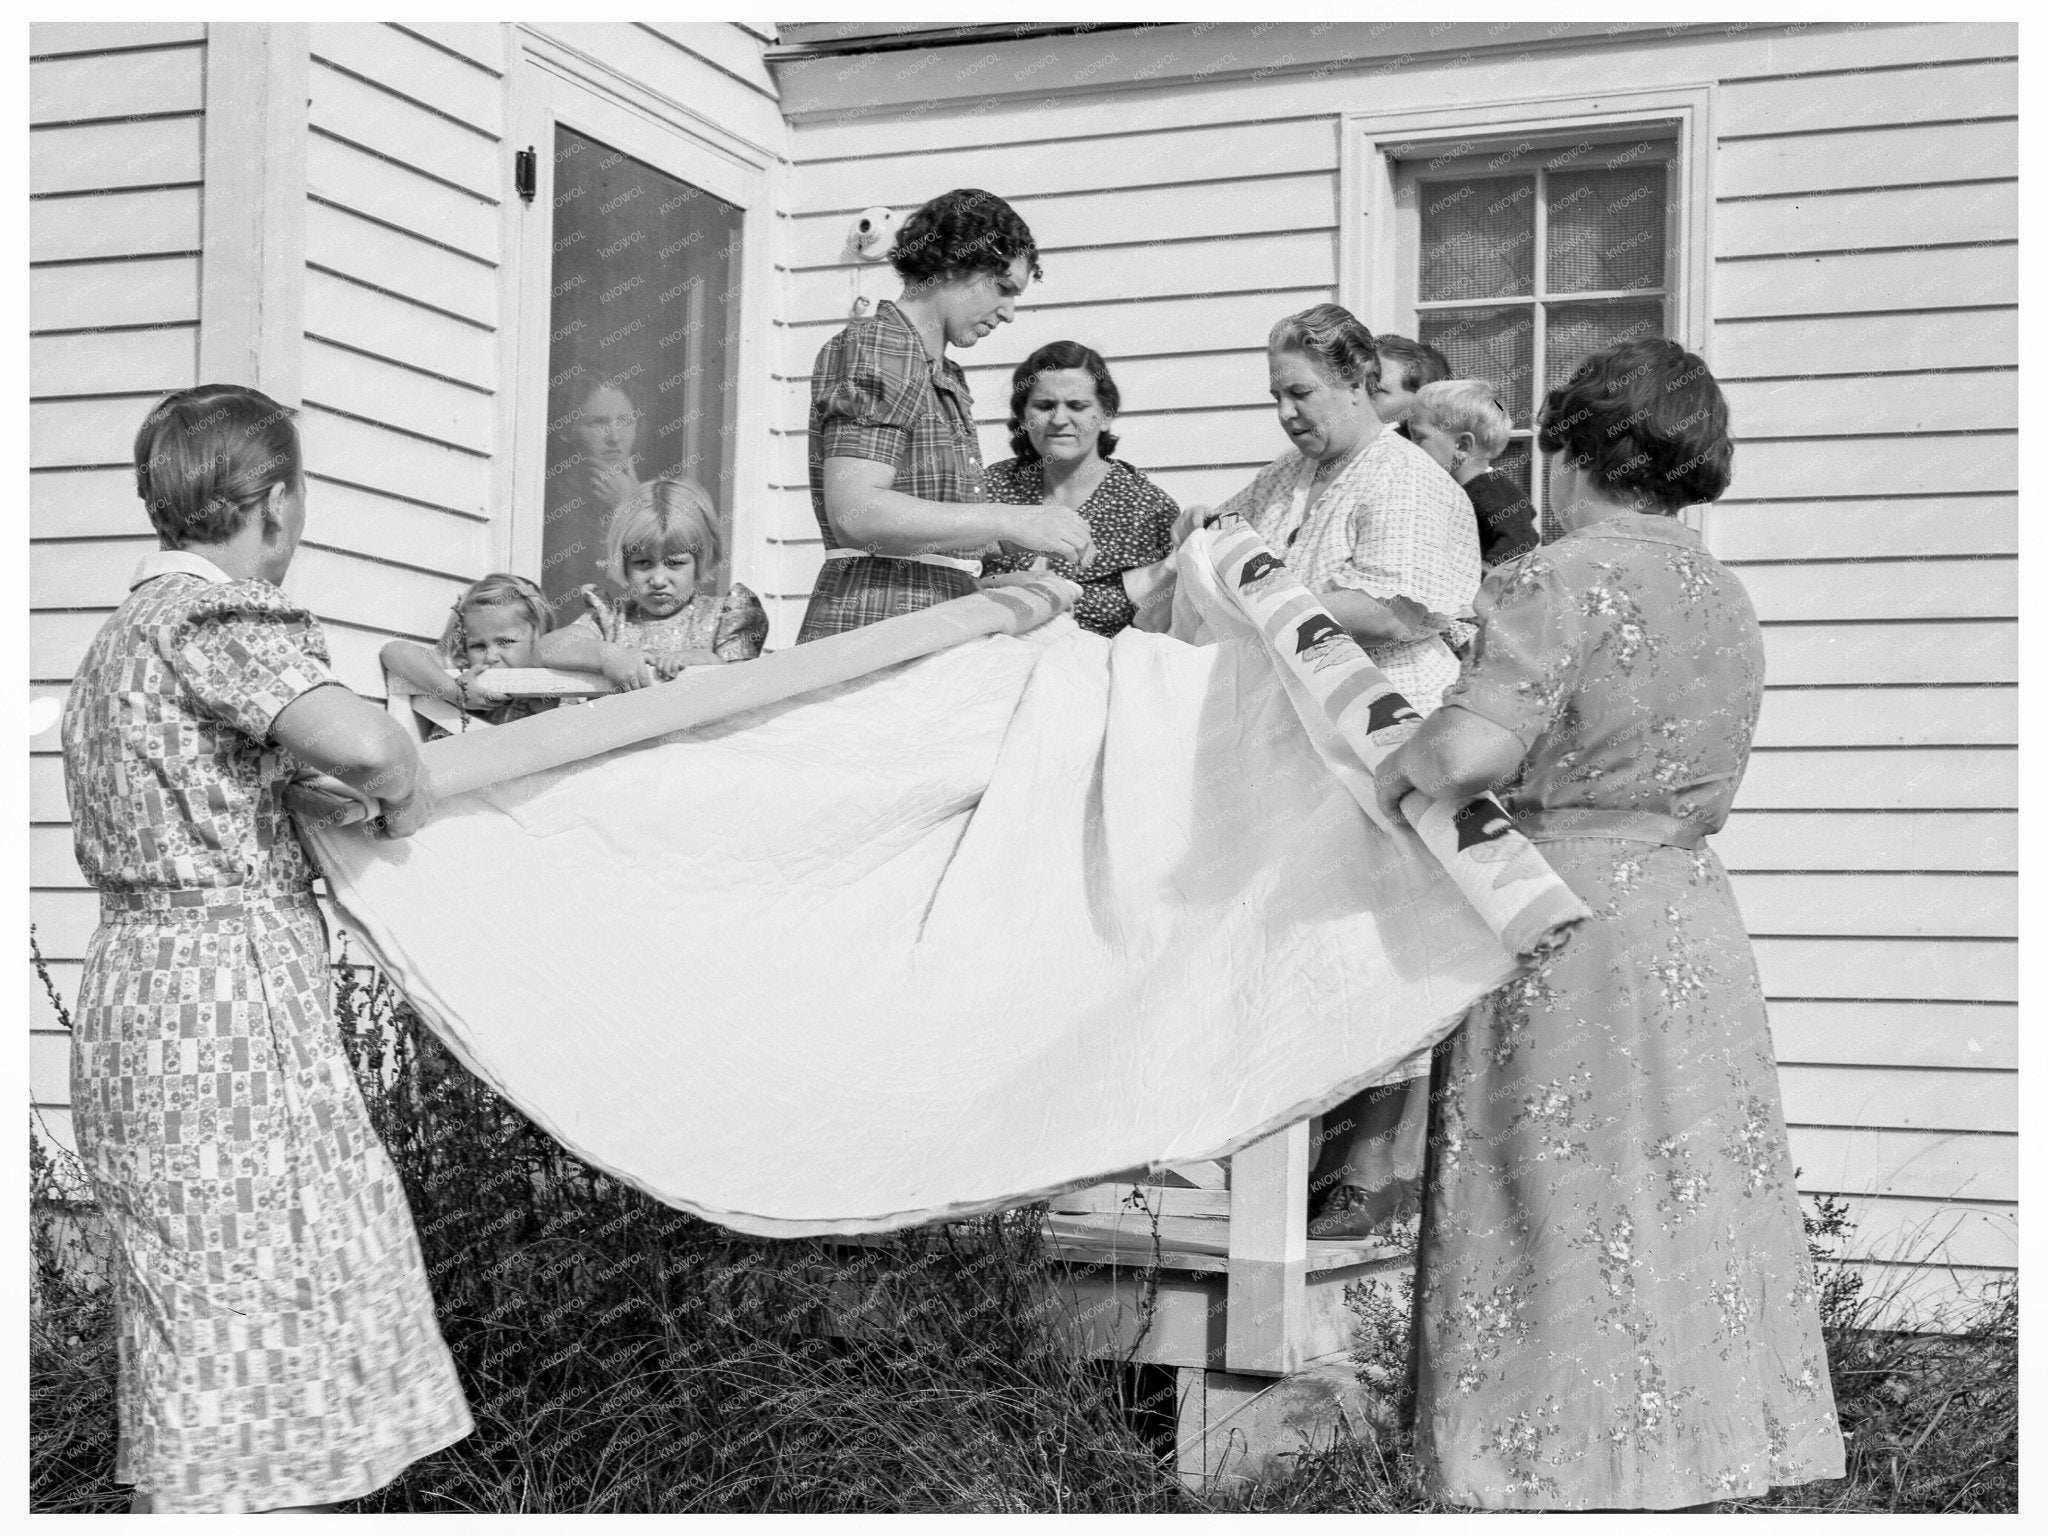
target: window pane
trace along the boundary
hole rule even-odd
[[[1618,299],[1547,305],[1545,388],[1551,388],[1563,383],[1587,355],[1620,341],[1664,334],[1664,299]]]
[[[1417,316],[1419,338],[1442,350],[1453,377],[1483,379],[1497,387],[1515,425],[1529,425],[1533,368],[1533,311],[1529,305],[1496,308],[1425,311]]]
[[[605,530],[612,509],[636,485],[665,473],[687,474],[709,490],[729,536],[733,468],[731,454],[741,261],[741,210],[594,140],[559,125],[556,132],[548,442],[542,585],[557,600],[586,582],[600,582]],[[705,584],[725,588],[727,571],[705,571]],[[560,611],[565,620],[581,609],[573,603]]]
[[[1422,303],[1524,295],[1533,293],[1535,192],[1533,175],[1421,181],[1418,185],[1421,213],[1419,298]]]
[[[1554,293],[1589,292],[1663,287],[1665,269],[1666,173],[1661,145],[1631,163],[1617,167],[1552,173],[1547,180],[1546,292]]]

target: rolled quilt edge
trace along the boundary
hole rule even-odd
[[[1421,725],[1421,716],[1365,652],[1249,526],[1236,522],[1198,534],[1220,589],[1260,634],[1299,708],[1318,709],[1355,757],[1351,762],[1318,746],[1319,754],[1370,818],[1380,820],[1373,773]],[[1416,790],[1402,800],[1401,813],[1509,954],[1526,967],[1562,947],[1591,913],[1491,794],[1460,803],[1433,800]]]
[[[1534,966],[1562,949],[1592,914],[1560,880],[1558,890],[1545,890],[1514,916],[1501,931],[1502,943],[1524,967]]]

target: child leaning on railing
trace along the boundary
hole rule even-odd
[[[614,510],[607,531],[604,570],[621,591],[616,595],[591,584],[580,589],[589,610],[566,628],[541,636],[537,652],[543,665],[599,672],[620,688],[635,688],[671,678],[686,667],[750,659],[760,654],[769,625],[756,594],[736,582],[726,594],[700,588],[700,581],[719,564],[722,548],[716,509],[704,488],[680,476],[664,476],[639,487]]]
[[[467,588],[453,606],[437,648],[395,639],[384,647],[380,657],[388,675],[405,680],[419,690],[455,705],[474,718],[498,725],[555,706],[557,698],[511,697],[499,688],[490,674],[501,669],[542,666],[538,642],[552,628],[553,610],[539,587],[526,578],[503,572],[486,575]]]

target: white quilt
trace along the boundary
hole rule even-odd
[[[338,828],[311,832],[344,918],[462,1061],[569,1148],[669,1203],[752,1233],[869,1232],[998,1207],[1126,1170],[1216,1156],[1320,1109],[1452,1026],[1470,1001],[1512,975],[1515,962],[1412,835],[1382,832],[1319,758],[1263,640],[1247,632],[1203,647],[1133,630],[1106,641],[1061,618],[1022,638],[991,637],[687,734],[449,800],[433,824],[403,843]]]

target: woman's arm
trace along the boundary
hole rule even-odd
[[[1361,591],[1340,588],[1324,592],[1319,599],[1339,624],[1359,642],[1368,645],[1418,640],[1438,632],[1423,606],[1399,595],[1383,600]]]
[[[894,467],[880,461],[850,456],[827,457],[823,467],[823,496],[828,521],[841,547],[884,555],[906,556],[941,550],[979,548],[999,541],[1058,555],[1083,565],[1092,555],[1092,535],[1085,520],[1076,511],[1056,506],[1018,506],[1000,503],[934,503],[892,489]]]
[[[380,802],[386,833],[395,837],[408,835],[429,819],[433,806],[430,781],[413,743],[389,714],[340,685],[314,688],[289,701],[273,720],[269,737],[297,760]]]
[[[1376,774],[1377,803],[1389,820],[1399,821],[1399,803],[1410,790],[1418,790],[1431,799],[1465,802],[1511,775],[1527,753],[1520,739],[1506,728],[1453,704],[1437,710],[1408,741],[1382,763]]]

